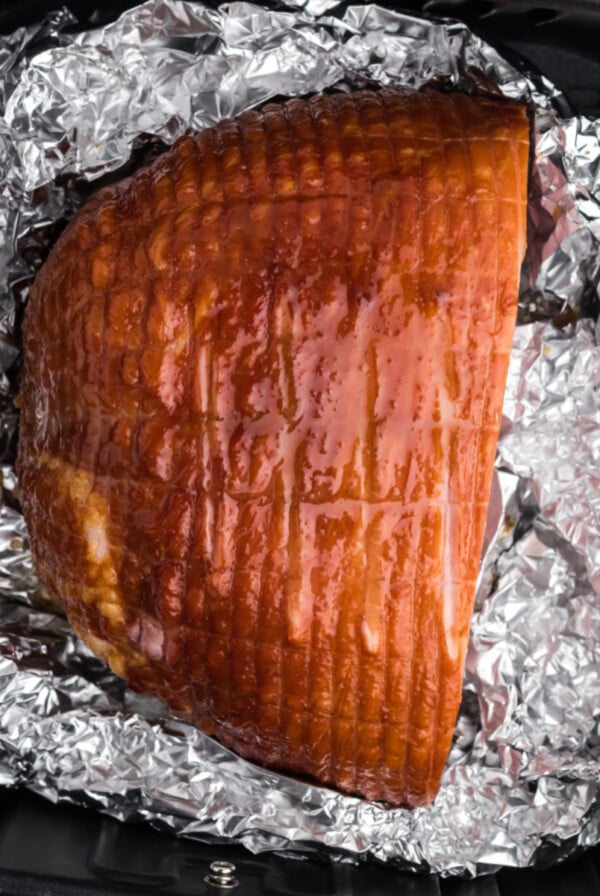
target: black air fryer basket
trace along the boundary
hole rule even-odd
[[[559,866],[543,871],[506,869],[476,880],[446,879],[408,873],[371,863],[355,866],[322,858],[302,861],[269,854],[254,856],[240,846],[209,846],[154,831],[148,827],[124,824],[92,811],[50,803],[26,791],[0,789],[0,894],[27,896],[116,896],[120,894],[177,894],[193,896],[231,892],[243,896],[350,896],[405,896],[575,896],[600,895],[600,847],[581,854]],[[600,0],[545,0],[543,7],[526,0],[405,0],[399,3],[379,0],[381,4],[410,11],[460,18],[512,61],[521,58],[550,78],[565,95],[574,113],[600,117]],[[136,3],[124,0],[104,4],[99,0],[4,0],[0,5],[0,33],[7,33],[41,18],[49,11],[66,5],[82,23],[103,24]]]

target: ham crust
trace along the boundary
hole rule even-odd
[[[153,695],[245,757],[393,805],[423,806],[436,795],[457,713],[517,302],[518,277],[525,246],[529,125],[524,107],[488,98],[381,90],[299,99],[249,112],[177,143],[171,151],[124,183],[103,191],[70,222],[35,281],[26,313],[19,474],[35,566],[42,582],[63,604],[75,630],[135,688]]]

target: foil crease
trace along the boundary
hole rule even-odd
[[[444,874],[478,874],[502,865],[543,865],[600,840],[600,352],[596,322],[600,273],[600,122],[564,115],[564,100],[547,80],[515,68],[459,22],[423,20],[372,5],[349,7],[334,16],[332,0],[289,1],[287,10],[272,12],[242,1],[215,9],[182,0],[151,0],[102,28],[78,30],[66,10],[0,40],[0,467],[3,488],[0,512],[0,785],[25,786],[49,798],[87,804],[122,819],[138,819],[197,839],[241,842],[255,853],[264,850],[307,855],[323,849],[346,861],[371,858]],[[31,562],[14,469],[17,417],[14,401],[19,361],[19,329],[29,284],[64,223],[95,189],[160,151],[189,128],[198,129],[274,97],[375,83],[418,88],[429,81],[462,89],[494,91],[530,103],[535,125],[535,156],[529,210],[528,256],[523,268],[519,320],[511,360],[488,527],[455,740],[435,803],[425,810],[394,810],[257,768],[167,713],[158,702],[133,693],[87,650],[37,584]]]

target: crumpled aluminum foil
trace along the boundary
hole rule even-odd
[[[549,82],[515,69],[459,22],[426,21],[373,6],[349,6],[340,18],[330,14],[331,0],[290,3],[288,11],[271,12],[241,1],[215,9],[180,0],[151,0],[102,29],[75,32],[66,10],[0,41],[0,460],[4,494],[0,515],[0,784],[28,787],[48,797],[92,805],[121,819],[141,819],[195,838],[236,840],[252,849],[306,853],[325,848],[348,860],[370,857],[446,874],[486,872],[498,865],[544,865],[600,840],[600,353],[596,324],[600,270],[600,122],[557,114],[562,99]],[[531,103],[535,110],[536,154],[531,194],[529,248],[522,279],[520,312],[504,406],[505,415],[466,670],[463,704],[439,795],[427,810],[392,810],[257,768],[233,755],[195,729],[169,717],[157,702],[134,694],[85,648],[38,588],[31,565],[13,465],[17,414],[12,404],[19,358],[19,326],[29,283],[63,224],[94,189],[165,147],[188,128],[201,128],[271,97],[374,82],[418,87],[432,79],[464,89],[493,89]]]

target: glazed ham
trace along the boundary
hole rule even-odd
[[[451,742],[458,706],[517,302],[519,270],[525,247],[529,124],[523,107],[504,101],[466,95],[380,91],[297,99],[250,112],[177,142],[172,150],[122,184],[102,191],[67,227],[35,281],[26,315],[19,472],[34,561],[40,580],[63,605],[76,632],[120,675],[247,758],[376,800],[416,807],[434,798]]]

